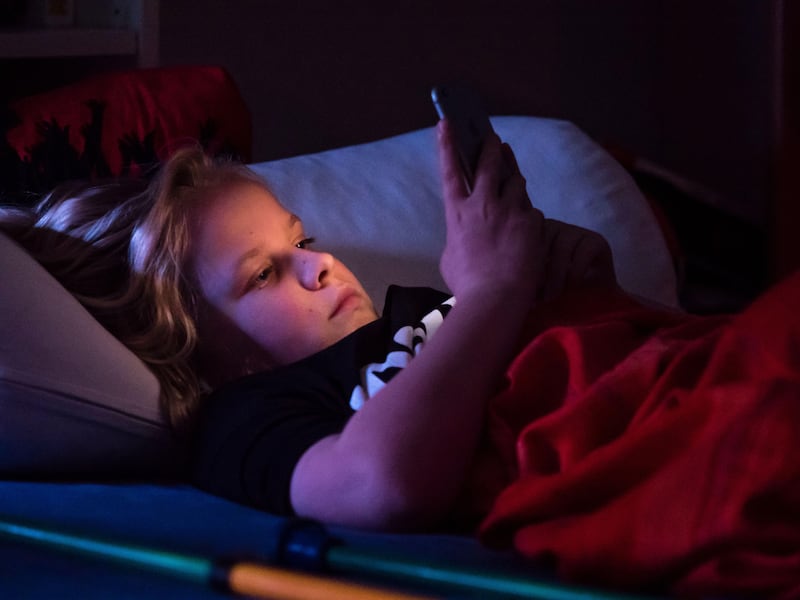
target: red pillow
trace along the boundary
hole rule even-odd
[[[4,161],[17,159],[19,174],[15,179],[30,187],[37,183],[49,186],[61,179],[88,178],[133,174],[165,158],[175,148],[190,141],[199,142],[212,154],[231,154],[246,162],[251,160],[252,137],[250,113],[233,80],[223,68],[212,66],[183,66],[136,70],[97,75],[67,86],[19,100],[10,105],[11,122],[7,132]],[[4,165],[3,171],[12,170],[14,166]]]

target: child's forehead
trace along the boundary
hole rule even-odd
[[[281,214],[289,212],[272,192],[264,185],[257,182],[246,180],[236,181],[224,185],[217,186],[208,190],[206,194],[201,195],[198,207],[201,212],[222,213],[229,213],[233,211],[245,211]]]
[[[197,210],[192,213],[190,226],[200,238],[238,235],[245,231],[252,232],[257,230],[274,232],[301,229],[303,225],[301,218],[283,206],[267,187],[247,182],[240,185],[228,186],[218,190],[202,199]]]

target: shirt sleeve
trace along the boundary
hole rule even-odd
[[[323,438],[341,432],[354,411],[349,402],[352,392],[361,382],[362,367],[385,360],[392,334],[401,327],[416,323],[435,306],[446,299],[448,295],[426,288],[404,288],[390,286],[383,317],[315,355],[273,371],[248,376],[228,384],[215,392],[201,407],[193,455],[192,478],[196,486],[214,494],[278,514],[291,515],[290,486],[295,466],[308,448]]]
[[[204,412],[199,428],[194,456],[193,477],[195,485],[209,492],[277,514],[294,515],[290,500],[290,487],[293,471],[302,454],[316,442],[342,430],[352,412],[341,407],[328,404],[311,394],[304,397],[283,396],[279,390],[270,389],[269,394],[257,389],[244,390],[235,388],[216,395]]]

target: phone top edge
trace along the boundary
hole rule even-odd
[[[445,113],[441,104],[440,98],[442,86],[434,86],[431,90],[431,99],[433,103],[438,116],[441,120],[445,118]]]

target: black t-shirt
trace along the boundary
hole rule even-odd
[[[193,469],[194,484],[212,493],[279,514],[292,514],[288,488],[295,465],[309,447],[324,437],[340,432],[355,410],[414,355],[420,344],[445,315],[451,305],[446,294],[427,288],[406,288],[391,286],[388,291],[383,316],[322,351],[285,367],[244,377],[221,387],[208,398],[201,410]]]

